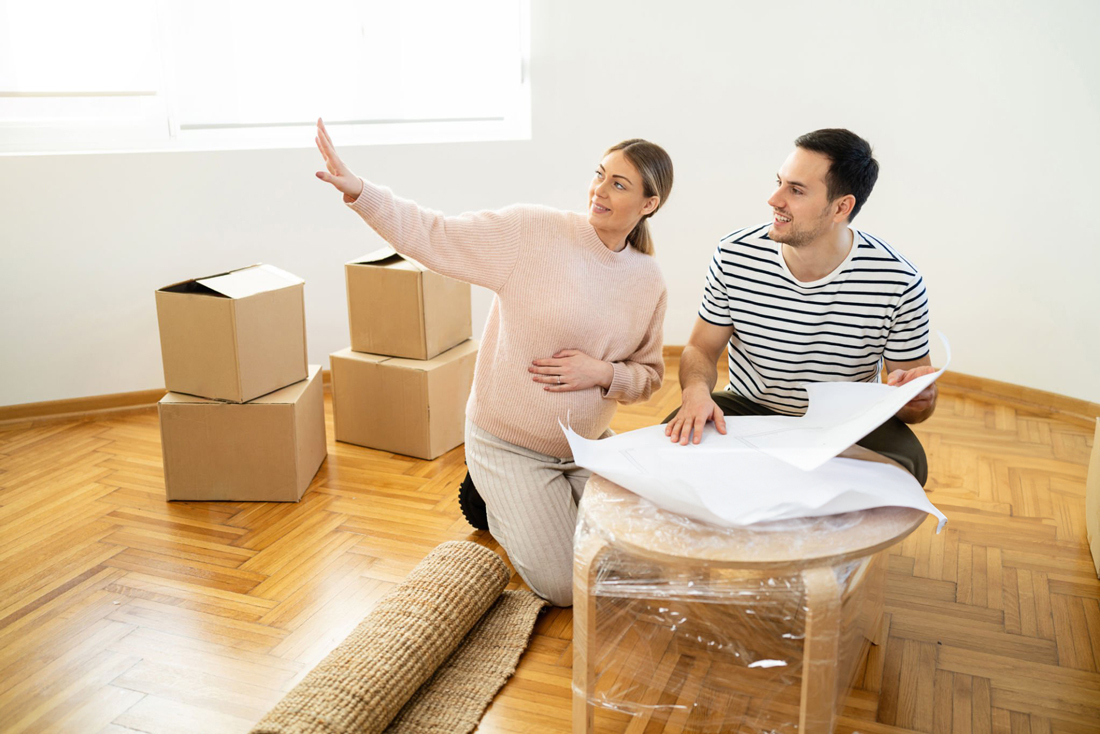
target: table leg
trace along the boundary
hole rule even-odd
[[[799,733],[804,734],[831,734],[834,726],[837,685],[841,603],[839,587],[833,569],[826,567],[807,569],[802,573],[805,589],[805,629]]]
[[[592,592],[599,559],[606,544],[597,536],[591,536],[585,545],[576,547],[574,557],[573,630],[573,733],[578,734],[594,731],[594,709],[589,702],[595,683],[595,671],[596,597]]]

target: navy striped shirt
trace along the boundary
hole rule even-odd
[[[735,327],[728,345],[729,390],[783,414],[802,415],[809,404],[804,383],[832,381],[878,381],[882,359],[905,361],[920,359],[929,353],[929,312],[925,286],[918,270],[885,242],[853,228],[854,243],[847,257],[831,274],[813,282],[800,282],[793,277],[781,255],[781,244],[768,239],[769,223],[732,232],[720,241],[709,270],[699,316],[714,325]]]

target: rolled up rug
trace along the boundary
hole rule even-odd
[[[500,598],[510,574],[505,564],[493,551],[470,542],[454,541],[437,546],[402,582],[383,598],[357,628],[320,663],[252,729],[252,734],[313,734],[345,732],[384,732],[400,711],[399,729],[405,732],[432,731],[471,731],[496,691],[513,671],[544,601],[529,592],[512,592]],[[468,662],[481,657],[484,682],[497,681],[485,697],[456,692],[455,678],[478,678]],[[460,655],[448,660],[483,616],[479,631]],[[502,642],[498,632],[505,627],[513,629],[512,642]],[[421,689],[443,665],[433,687]],[[499,612],[487,614],[500,597]],[[443,713],[450,723],[439,729]],[[469,722],[473,723],[456,728],[456,721]],[[406,706],[419,690],[418,701]],[[485,643],[497,650],[486,654]],[[480,638],[484,644],[478,646],[473,639]]]
[[[526,591],[504,591],[497,601],[468,634],[460,646],[413,696],[386,729],[386,734],[464,734],[476,728],[484,711],[496,693],[515,671],[519,659],[525,649],[539,613],[548,603],[533,593]]]

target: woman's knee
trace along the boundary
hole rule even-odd
[[[532,591],[556,606],[567,607],[572,605],[572,535],[564,536],[550,542],[534,542],[534,537],[542,535],[529,526],[501,525],[500,518],[494,514],[492,504],[488,504],[488,519],[489,531],[505,550],[513,566]]]
[[[556,606],[567,607],[572,605],[572,545],[570,541],[567,553],[563,547],[550,554],[535,553],[532,547],[509,547],[503,543],[516,570],[533,592]]]
[[[562,607],[572,607],[573,591],[571,574],[563,580],[560,576],[541,578],[536,578],[528,579],[528,584],[534,593],[550,602],[553,606]]]

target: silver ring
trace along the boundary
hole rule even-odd
[[[560,375],[559,375],[555,377],[557,377],[557,384],[559,385],[561,384],[561,380]]]

